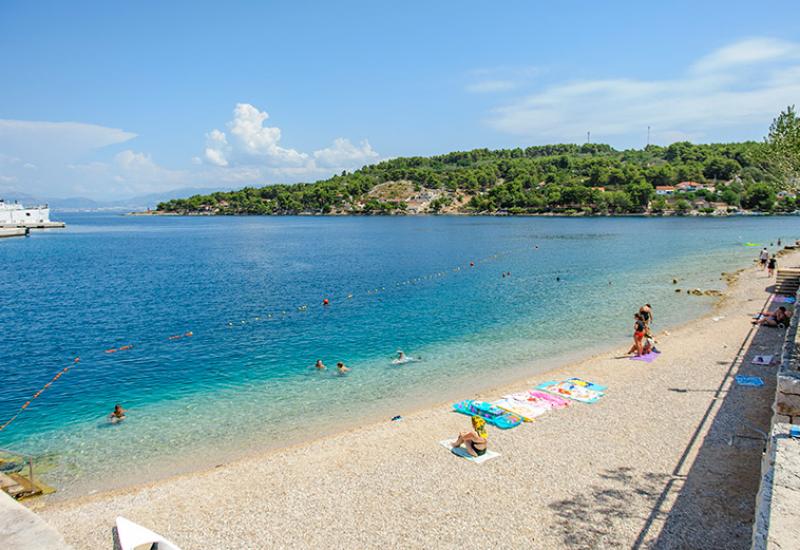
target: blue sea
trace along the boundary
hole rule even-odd
[[[0,291],[5,298],[0,314],[0,425],[61,370],[73,365],[0,433],[0,447],[37,455],[43,479],[70,496],[212,465],[253,452],[401,414],[552,368],[569,358],[629,342],[633,312],[646,301],[653,305],[659,330],[707,313],[713,301],[674,292],[673,277],[681,288],[723,288],[720,272],[749,265],[760,249],[743,246],[745,242],[765,244],[796,238],[800,224],[788,217],[688,218],[304,217],[165,217],[54,213],[53,218],[67,222],[67,229],[34,232],[30,238],[0,240]],[[126,421],[114,426],[105,418],[117,402],[129,411]],[[422,360],[401,365],[391,363],[399,349]],[[345,376],[336,376],[334,366],[340,360],[353,370]],[[329,366],[324,373],[310,368],[318,358]]]

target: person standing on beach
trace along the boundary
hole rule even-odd
[[[646,326],[640,314],[637,313],[633,315],[635,320],[633,337],[634,341],[633,346],[629,349],[628,354],[635,353],[637,357],[642,356],[644,351],[643,342],[646,330]]]
[[[646,304],[640,308],[639,313],[643,321],[648,328],[652,324],[653,320],[653,316],[652,307],[650,304]]]
[[[760,253],[759,257],[760,265],[762,270],[766,268],[767,262],[769,258],[769,253],[766,247],[764,247]]]
[[[771,277],[773,276],[776,268],[777,262],[776,256],[774,253],[770,258],[768,262],[768,276]]]

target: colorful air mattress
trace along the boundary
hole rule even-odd
[[[604,392],[607,388],[607,386],[600,385],[595,383],[578,378],[573,377],[566,380],[565,381],[585,388],[594,391],[600,392]]]
[[[504,399],[526,404],[526,406],[535,409],[542,409],[546,411],[563,408],[569,406],[569,400],[540,390],[531,390],[529,391],[506,395]]]
[[[560,396],[536,389],[527,391],[527,398],[529,401],[538,402],[549,405],[553,409],[558,409],[567,407],[571,404],[569,400]]]
[[[485,419],[489,423],[501,429],[508,429],[513,428],[522,423],[522,419],[517,415],[508,412],[490,403],[481,401],[469,400],[463,400],[453,405],[454,411],[470,416],[479,416]]]
[[[550,406],[539,406],[532,402],[525,400],[516,399],[510,396],[507,396],[493,404],[502,409],[518,416],[527,422],[532,422],[535,418],[544,414],[550,410]]]
[[[567,380],[559,382],[555,381],[544,382],[536,387],[539,389],[560,396],[584,403],[596,403],[604,394],[601,392],[589,389],[581,385],[575,384]]]

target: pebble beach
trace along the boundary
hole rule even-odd
[[[608,386],[607,394],[596,404],[575,403],[509,431],[490,428],[489,446],[501,456],[479,465],[454,456],[437,443],[469,428],[469,418],[452,412],[449,402],[404,415],[401,421],[386,421],[159,482],[57,502],[40,502],[30,505],[76,548],[110,548],[115,517],[121,515],[160,533],[183,548],[432,548],[490,547],[539,548],[605,548],[628,547],[681,548],[749,548],[762,447],[757,430],[769,426],[775,365],[751,365],[752,356],[763,354],[779,355],[783,330],[751,326],[751,317],[769,304],[771,281],[764,271],[749,267],[731,284],[711,314],[658,336],[661,355],[651,364],[628,359],[622,348],[466,398],[493,400],[507,393],[532,388],[540,382],[577,376]],[[758,389],[734,384],[736,374],[760,376],[766,384]],[[782,265],[800,264],[800,255],[794,252],[782,257]]]

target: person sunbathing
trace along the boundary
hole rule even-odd
[[[785,306],[780,306],[776,311],[763,314],[760,319],[753,321],[753,324],[774,327],[788,327],[790,321],[793,314],[787,310]]]
[[[486,428],[486,421],[479,416],[472,416],[472,425],[474,431],[468,432],[460,432],[456,441],[451,445],[454,449],[463,445],[469,454],[474,457],[482,456],[486,453],[488,446],[488,434]]]

